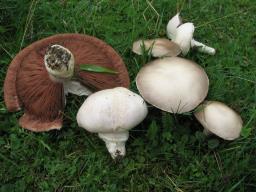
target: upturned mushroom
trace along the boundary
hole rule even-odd
[[[139,40],[133,43],[132,51],[137,54],[140,55],[144,54],[143,53],[143,51],[147,52],[153,56],[154,57],[170,57],[179,55],[181,52],[179,45],[178,45],[172,41],[162,38],[156,38],[158,39],[148,40]]]
[[[197,120],[201,123],[204,128],[204,133],[208,135],[209,134],[214,134],[226,140],[233,140],[239,137],[240,135],[241,130],[243,126],[243,122],[239,114],[238,114],[232,109],[223,103],[216,101],[208,101],[203,104],[199,106],[198,110],[194,114]]]
[[[129,87],[129,77],[125,66],[120,56],[108,45],[97,38],[85,35],[73,34],[62,34],[49,37],[33,43],[18,53],[11,63],[8,69],[4,84],[4,98],[6,106],[9,111],[17,111],[24,107],[24,115],[18,120],[21,127],[37,132],[46,131],[53,129],[60,129],[62,126],[62,119],[65,102],[65,94],[72,93],[79,95],[87,95],[94,91],[109,88],[121,86],[125,87]],[[93,64],[114,69],[117,73],[116,75],[82,71],[80,69],[80,64]]]
[[[215,50],[214,48],[207,46],[204,44],[199,42],[194,39],[193,40],[193,35],[195,28],[193,23],[186,23],[182,24],[182,20],[178,12],[174,17],[170,19],[167,25],[167,34],[168,38],[179,45],[181,49],[183,55],[186,55],[190,49],[190,48],[194,48],[201,52],[208,53],[206,54],[214,55],[216,51]]]
[[[120,157],[125,155],[126,151],[125,144],[128,139],[129,135],[129,130],[133,128],[143,121],[146,116],[148,112],[146,104],[142,98],[138,95],[127,89],[122,87],[118,87],[116,88],[103,90],[95,93],[89,96],[84,102],[80,108],[77,114],[77,121],[79,126],[85,129],[90,132],[97,133],[100,138],[105,142],[107,148],[113,159]]]
[[[194,62],[189,60],[177,57],[170,57],[168,58],[158,59],[151,62],[142,67],[137,75],[136,80],[136,84],[139,91],[143,98],[148,102],[154,106],[164,111],[172,113],[183,113],[188,112],[196,108],[205,98],[207,96],[209,84],[209,80],[203,68]]]

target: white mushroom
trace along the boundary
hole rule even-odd
[[[79,110],[77,114],[77,121],[79,126],[85,129],[90,132],[97,133],[100,138],[105,142],[107,148],[113,159],[118,158],[116,157],[124,156],[126,152],[125,147],[125,143],[128,139],[129,135],[129,130],[133,128],[143,121],[146,116],[148,112],[146,104],[142,98],[138,95],[127,89],[122,87],[118,87],[116,88],[103,90],[95,93],[89,96],[85,101]]]
[[[156,38],[158,39],[148,40],[139,40],[133,43],[132,51],[137,54],[140,55],[144,54],[143,53],[143,51],[147,51],[152,54],[153,57],[175,56],[179,55],[181,52],[179,45],[178,45],[172,41],[162,38]],[[143,50],[144,49],[146,50]]]
[[[177,57],[170,57],[168,58],[158,59],[145,65],[139,72],[136,78],[136,84],[139,91],[143,98],[148,102],[154,106],[162,110],[173,113],[181,113],[188,112],[192,110],[200,104],[205,98],[208,92],[209,81],[204,69],[192,61],[185,59]]]
[[[204,104],[203,104],[199,107],[199,111],[195,112],[194,114],[197,119],[202,125],[204,128],[204,133],[208,134],[212,133],[226,140],[233,140],[239,137],[243,124],[242,120],[239,114],[238,114],[232,109],[223,103],[216,101],[209,101]]]
[[[194,39],[193,40],[194,27],[193,23],[186,23],[182,24],[182,21],[180,16],[178,12],[172,19],[170,19],[167,25],[167,36],[180,46],[182,51],[182,54],[185,55],[187,54],[190,48],[194,48],[198,49],[198,51],[210,54],[210,55],[214,55],[216,51],[215,50],[214,48],[210,47],[207,46],[202,43],[199,42]]]

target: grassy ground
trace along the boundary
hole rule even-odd
[[[6,71],[10,62],[20,49],[39,39],[58,33],[83,33],[95,36],[105,41],[116,49],[123,58],[129,70],[132,83],[131,89],[137,91],[134,83],[134,79],[140,67],[147,62],[148,58],[143,58],[134,55],[131,51],[132,42],[140,38],[164,37],[166,24],[169,18],[175,14],[177,9],[182,8],[182,15],[185,21],[193,21],[197,27],[195,34],[197,39],[207,43],[217,49],[217,55],[213,56],[192,52],[186,57],[194,60],[206,69],[210,80],[209,100],[218,100],[226,103],[240,113],[244,121],[245,127],[242,135],[237,141],[227,142],[215,137],[206,138],[202,133],[202,128],[191,115],[181,116],[174,116],[151,107],[150,112],[146,120],[132,131],[127,146],[127,156],[119,163],[114,162],[106,150],[103,142],[94,134],[90,134],[77,126],[75,119],[77,110],[85,98],[79,98],[75,96],[69,96],[66,109],[64,126],[61,131],[53,131],[46,133],[34,133],[18,128],[17,119],[22,113],[7,113],[4,107],[2,88],[0,96],[0,191],[180,191],[256,191],[256,133],[255,129],[256,121],[256,24],[256,4],[254,0],[199,0],[183,1],[165,0],[149,2],[145,0],[97,0],[93,1],[63,0],[56,1],[0,0],[0,83],[2,87]]]

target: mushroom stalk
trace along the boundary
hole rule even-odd
[[[88,95],[92,94],[92,91],[88,88],[80,83],[81,82],[68,80],[67,81],[63,83],[64,89],[65,96],[66,94],[67,96],[69,92],[70,93],[80,96],[84,95]]]
[[[215,49],[204,44],[195,40],[196,39],[192,39],[191,42],[191,47],[194,48],[195,48],[199,51],[203,53],[207,53],[208,54],[213,55],[217,52],[216,51]]]
[[[110,133],[98,133],[98,135],[105,143],[108,150],[110,154],[113,159],[117,159],[125,156],[126,152],[125,144],[128,139],[129,135],[129,132],[127,131],[123,132],[119,132],[115,133],[116,132]]]
[[[53,81],[62,82],[69,80],[73,77],[74,73],[74,69],[75,63],[74,57],[71,51],[64,47],[59,45],[51,45],[47,50],[45,55],[44,58],[44,62],[46,69],[48,72],[50,77]]]

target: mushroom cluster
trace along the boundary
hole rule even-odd
[[[133,49],[132,47],[133,52],[140,55],[145,51],[149,51],[152,55],[153,57],[176,56],[180,54],[181,53],[185,56],[189,51],[192,48],[197,49],[198,51],[213,55],[216,53],[215,49],[195,40],[193,37],[194,32],[195,28],[193,23],[188,22],[183,24],[179,13],[178,12],[175,16],[170,19],[168,23],[166,28],[167,36],[171,41],[167,39],[163,38],[159,38],[151,40],[139,40],[133,43]]]
[[[160,57],[142,67],[136,77],[136,84],[141,96],[129,90],[129,78],[127,70],[121,58],[109,45],[94,37],[76,34],[62,34],[49,37],[36,42],[22,50],[13,60],[9,67],[4,84],[4,98],[8,111],[17,111],[23,108],[25,113],[19,120],[20,126],[35,132],[47,131],[61,128],[64,109],[66,102],[65,96],[69,93],[88,96],[77,113],[77,122],[79,126],[90,132],[95,133],[104,141],[112,158],[116,159],[126,154],[125,144],[129,136],[129,130],[135,127],[146,118],[148,111],[145,101],[164,111],[181,114],[188,112],[193,112],[196,118],[202,125],[206,134],[212,133],[226,140],[232,140],[239,137],[243,124],[241,117],[233,110],[223,103],[216,101],[205,101],[209,87],[209,79],[204,69],[193,61],[177,56],[181,53],[185,56],[192,47],[214,56],[216,50],[197,41],[193,38],[194,28],[193,23],[182,23],[181,18],[178,12],[167,24],[167,35],[169,39],[159,38],[151,40],[140,40],[133,43],[132,51],[140,56],[146,52],[154,57]],[[92,64],[95,64],[94,71]]]
[[[141,68],[136,78],[136,84],[140,93],[145,100],[152,105],[164,111],[181,114],[188,112],[194,112],[195,117],[202,125],[206,134],[212,133],[226,140],[232,140],[239,137],[242,127],[242,119],[236,112],[221,102],[213,101],[204,102],[208,92],[209,86],[209,79],[204,69],[194,62],[183,58],[177,57],[180,54],[185,55],[189,52],[190,48],[195,48],[199,51],[213,55],[216,53],[215,49],[207,46],[197,41],[193,37],[195,27],[193,23],[182,23],[179,13],[172,17],[169,21],[166,28],[168,38],[172,40],[165,39],[139,40],[133,43],[132,49],[134,53],[141,55],[146,51],[154,57],[162,57],[150,62]]]
[[[80,95],[88,95],[95,91],[120,86],[129,87],[129,78],[127,70],[120,56],[115,52],[113,48],[97,38],[85,35],[75,34],[59,34],[38,41],[33,43],[19,52],[12,61],[8,69],[4,84],[4,99],[8,110],[12,112],[19,111],[22,107],[24,110],[24,114],[19,120],[20,126],[26,129],[37,132],[48,131],[54,129],[60,129],[62,126],[62,120],[65,103],[65,95],[69,93]],[[79,66],[83,64],[93,64],[104,67],[108,67],[118,72],[116,75],[81,71]]]

